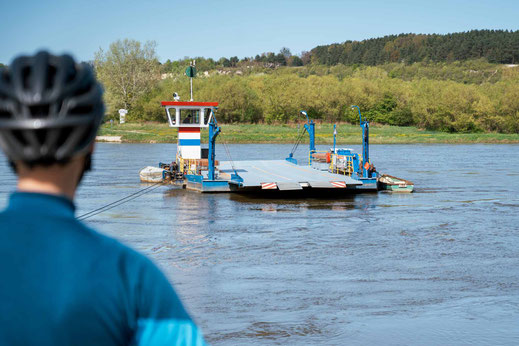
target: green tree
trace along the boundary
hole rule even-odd
[[[275,57],[275,62],[281,65],[285,66],[287,63],[286,59],[284,55],[280,53],[278,53]]]
[[[111,43],[107,52],[100,48],[96,53],[94,63],[96,73],[98,78],[104,86],[106,92],[105,96],[109,113],[115,115],[119,108],[124,108],[129,110],[129,117],[136,117],[131,111],[140,97],[148,93],[156,84],[160,79],[160,66],[155,51],[156,43],[153,41],[148,41],[143,44],[136,40],[124,39]]]
[[[308,51],[303,51],[301,54],[301,59],[303,63],[303,65],[307,65],[311,63],[312,53]]]
[[[291,56],[289,60],[289,66],[303,66],[303,62],[301,58],[297,56]]]
[[[231,67],[231,63],[230,60],[224,57],[223,57],[218,60],[218,65],[220,66],[227,67]]]
[[[285,47],[283,47],[282,49],[281,47],[280,54],[282,55],[288,60],[292,55],[292,54],[289,48]]]
[[[230,65],[233,67],[236,67],[239,61],[239,58],[236,56],[232,57],[231,57],[229,61],[230,61]]]

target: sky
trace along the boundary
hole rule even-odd
[[[0,7],[0,63],[8,64],[18,54],[32,54],[40,49],[47,49],[56,54],[69,53],[79,60],[85,61],[92,60],[96,51],[109,48],[110,43],[119,39],[129,38],[141,41],[154,40],[157,44],[157,53],[160,61],[200,56],[215,58],[237,56],[241,58],[272,51],[277,53],[283,47],[288,47],[294,55],[320,45],[372,38],[401,33],[446,33],[466,31],[474,29],[519,29],[519,0],[437,0],[433,1],[407,0],[313,0],[255,0],[222,0],[174,1],[94,0],[84,1],[62,0],[31,1],[23,0],[2,0]]]

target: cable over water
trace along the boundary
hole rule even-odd
[[[84,220],[99,214],[103,212],[123,204],[147,193],[152,191],[162,184],[162,182],[158,182],[151,185],[129,195],[125,197],[113,202],[91,211],[77,217],[78,220]]]
[[[305,131],[306,131],[306,128],[303,127],[300,132],[294,145],[290,153],[293,155],[297,149],[301,141]]]
[[[234,162],[230,153],[230,151],[228,147],[227,142],[224,137],[222,133],[220,136],[222,139],[221,141],[224,147],[225,151],[226,154],[230,162],[232,168],[235,173],[236,175],[237,173],[234,164]]]

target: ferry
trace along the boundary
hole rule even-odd
[[[182,102],[175,92],[173,101],[162,101],[161,105],[165,110],[169,127],[178,128],[177,150],[174,160],[154,166],[148,166],[140,171],[141,182],[152,183],[162,183],[178,185],[186,189],[206,193],[220,192],[233,193],[245,193],[284,194],[288,193],[315,194],[340,194],[362,192],[375,192],[381,190],[395,191],[394,185],[379,181],[381,176],[369,159],[369,121],[363,120],[359,107],[355,106],[359,114],[359,124],[362,129],[362,154],[355,153],[351,148],[335,148],[336,133],[334,129],[334,146],[327,151],[317,151],[315,145],[315,124],[304,110],[299,113],[307,120],[302,130],[309,135],[308,164],[299,164],[293,155],[299,141],[285,160],[244,160],[234,161],[229,157],[227,161],[217,160],[215,151],[216,139],[222,130],[216,119],[218,102],[198,102],[192,101]],[[206,128],[209,132],[207,148],[202,146],[200,133]],[[415,185],[406,184],[406,190],[411,193]]]

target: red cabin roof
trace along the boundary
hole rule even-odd
[[[218,102],[187,102],[167,101],[162,101],[161,104],[163,106],[184,106],[203,107],[214,107],[218,106]]]

